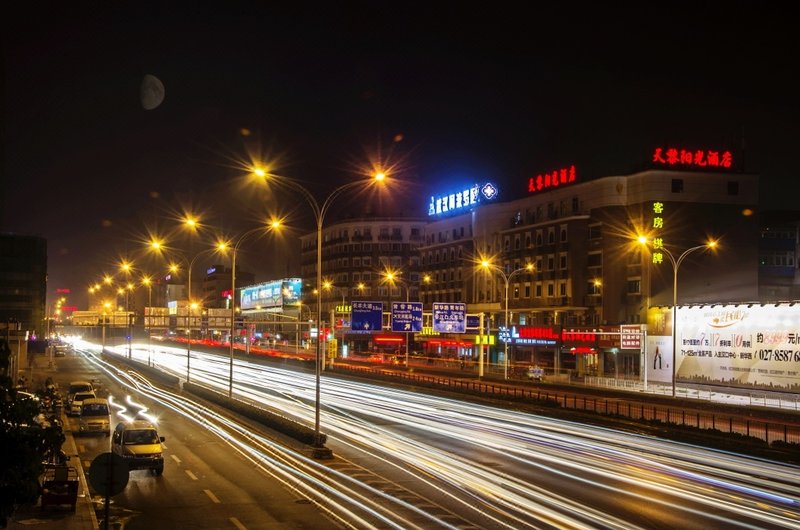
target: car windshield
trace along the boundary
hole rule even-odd
[[[79,393],[74,396],[74,401],[81,401],[96,397],[92,394],[88,393]]]
[[[142,429],[138,430],[129,430],[124,432],[123,437],[123,443],[135,445],[142,444],[154,444],[159,442],[159,440],[156,431],[151,429]]]
[[[81,413],[84,416],[109,416],[109,411],[106,404],[88,404],[83,406]]]
[[[69,393],[75,394],[75,393],[79,392],[83,392],[91,390],[91,385],[85,384],[79,384],[77,385],[70,385],[69,389]]]

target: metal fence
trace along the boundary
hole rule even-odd
[[[377,376],[398,378],[419,385],[432,386],[491,397],[501,397],[525,401],[549,402],[565,408],[621,417],[644,421],[655,421],[704,429],[711,429],[726,433],[736,434],[757,438],[770,443],[777,441],[788,443],[800,444],[800,426],[755,420],[738,415],[691,411],[681,408],[650,404],[625,399],[594,397],[536,388],[530,388],[466,379],[345,365],[337,365],[336,370],[348,370]]]

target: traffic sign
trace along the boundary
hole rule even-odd
[[[122,492],[127,485],[129,478],[129,468],[127,462],[120,456],[110,452],[106,452],[98,455],[93,459],[89,469],[89,481],[91,485],[98,494],[108,497],[116,495]]]
[[[352,331],[365,332],[380,331],[382,327],[383,302],[365,301],[352,301],[351,324]]]
[[[434,331],[446,333],[466,333],[466,304],[462,303],[438,303],[434,302],[432,309]]]
[[[416,333],[422,331],[423,304],[419,302],[392,302],[391,309],[391,327],[393,332],[412,332]]]

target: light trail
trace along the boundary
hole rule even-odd
[[[653,513],[682,522],[684,528],[800,528],[800,467],[597,427],[338,378],[326,377],[324,381],[323,414],[324,430],[339,453],[369,458],[390,467],[416,488],[435,496],[463,518],[484,528],[643,528]],[[354,479],[335,473],[336,482],[322,480],[320,463],[282,454],[265,464],[261,439],[251,446],[238,446],[242,454],[293,477],[284,483],[312,498],[335,497],[343,504],[334,517],[340,520],[355,516],[355,507],[344,505],[347,498],[369,507],[365,516],[389,525],[395,510],[425,518],[425,514],[374,488],[364,490]],[[251,363],[235,360],[235,396],[275,410],[309,425],[313,420],[313,375]],[[227,392],[229,358],[200,352],[193,359],[193,381]],[[185,352],[160,346],[157,364],[180,375],[185,363]],[[496,466],[462,456],[465,450],[501,464]],[[426,528],[446,522],[429,512]],[[410,519],[393,522],[408,529],[416,524]],[[303,473],[301,479],[282,466],[295,467]],[[321,466],[330,478],[331,469]],[[541,484],[530,477],[543,477]],[[309,481],[301,487],[296,480]]]

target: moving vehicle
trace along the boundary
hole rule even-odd
[[[166,438],[158,435],[156,427],[150,422],[143,420],[133,420],[119,423],[114,430],[111,442],[111,452],[123,457],[128,464],[129,470],[150,469],[155,475],[159,476],[163,473],[164,463],[162,451],[162,444]]]
[[[74,394],[70,403],[68,411],[68,415],[79,415],[81,411],[82,404],[84,400],[95,398],[97,397],[94,391],[82,391]]]
[[[90,398],[82,401],[81,405],[79,423],[79,434],[102,433],[106,436],[110,436],[110,414],[108,400],[103,398]]]

